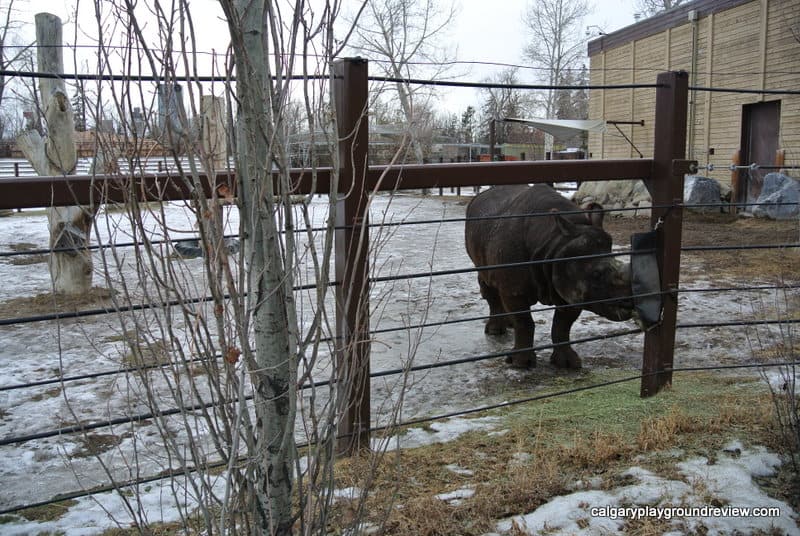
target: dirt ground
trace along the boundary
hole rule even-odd
[[[683,252],[681,278],[686,281],[702,275],[707,277],[709,273],[727,276],[745,281],[754,280],[791,283],[800,280],[800,248],[777,248],[744,250]],[[737,247],[755,245],[800,244],[800,223],[796,220],[778,221],[719,213],[703,214],[685,211],[682,229],[682,247],[703,246],[730,246]],[[607,217],[603,225],[612,236],[616,245],[623,246],[629,244],[632,233],[650,230],[650,218]]]

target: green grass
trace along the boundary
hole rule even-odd
[[[639,425],[643,420],[665,415],[675,407],[680,407],[690,417],[707,418],[713,415],[718,408],[713,401],[738,393],[744,396],[757,396],[767,389],[758,377],[737,377],[725,376],[721,373],[696,373],[692,374],[674,374],[673,385],[655,396],[646,399],[639,396],[640,383],[638,379],[520,405],[507,414],[512,426],[535,421],[537,426],[552,427],[557,435],[559,427],[576,432],[589,432],[599,429],[609,433],[631,434],[639,432]],[[614,371],[604,370],[589,373],[576,380],[558,378],[550,392],[554,392],[637,376],[637,371]]]

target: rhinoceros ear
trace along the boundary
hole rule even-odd
[[[577,234],[577,230],[574,224],[560,214],[558,209],[554,208],[549,211],[553,217],[556,227],[560,233],[566,236],[572,236]]]
[[[599,203],[593,202],[588,202],[581,205],[581,210],[587,211],[586,216],[590,224],[603,229],[603,222],[605,213],[601,211],[603,211],[603,207]],[[589,211],[596,211],[594,212],[588,212]]]

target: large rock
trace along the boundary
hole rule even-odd
[[[719,212],[720,208],[719,206],[722,197],[720,185],[716,180],[707,177],[693,176],[686,176],[684,183],[684,202],[687,208],[701,212]]]
[[[753,208],[752,213],[756,216],[765,217],[778,220],[783,219],[792,219],[800,217],[800,182],[786,175],[779,173],[770,173],[765,176],[761,193],[756,201],[757,205]]]
[[[626,208],[635,210],[626,210],[611,214],[628,216],[641,215],[649,216],[651,204],[650,195],[646,188],[641,180],[615,180],[613,181],[599,181],[583,182],[572,198],[579,205],[592,201],[602,204],[605,208],[614,209]]]

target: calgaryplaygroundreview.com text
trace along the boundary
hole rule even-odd
[[[626,518],[631,519],[654,518],[668,520],[675,518],[706,517],[780,517],[781,512],[779,507],[737,507],[733,506],[671,507],[640,506],[630,507],[619,507],[605,506],[590,508],[591,517],[602,517],[614,519]]]

